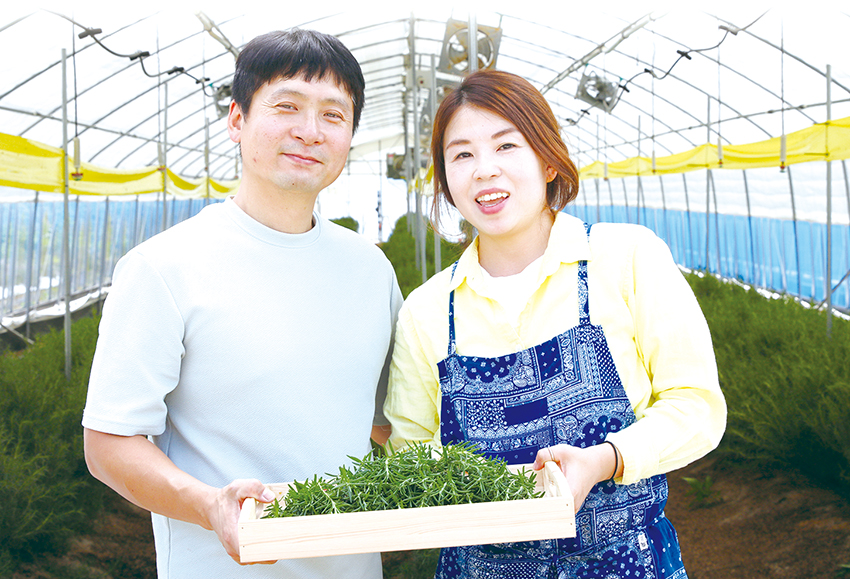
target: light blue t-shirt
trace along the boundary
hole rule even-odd
[[[284,234],[261,225],[229,199],[135,247],[118,263],[104,308],[83,421],[85,428],[120,435],[147,435],[180,468],[207,484],[220,487],[238,478],[255,478],[269,484],[337,473],[339,466],[369,453],[371,424],[383,424],[382,408],[393,328],[402,299],[391,265],[379,248],[358,234],[314,215],[314,228],[303,234]],[[376,578],[382,576],[379,554],[282,561],[274,565],[239,566],[228,557],[215,534],[198,526],[153,515],[159,578]]]

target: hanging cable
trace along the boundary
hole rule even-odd
[[[48,12],[65,19],[83,30],[83,31],[76,36],[81,39],[90,38],[99,46],[114,56],[121,58],[126,58],[132,61],[138,61],[142,70],[143,74],[150,78],[157,78],[164,75],[183,74],[194,80],[196,84],[201,84],[205,94],[212,97],[215,95],[215,88],[209,83],[210,79],[205,77],[198,78],[187,72],[185,67],[175,66],[166,71],[155,74],[149,73],[145,67],[144,63],[144,59],[151,56],[150,52],[141,50],[128,54],[123,54],[115,51],[106,46],[97,36],[103,32],[100,28],[87,27],[60,13],[47,10]],[[209,86],[211,93],[207,94],[206,90]]]
[[[719,42],[715,45],[710,47],[698,49],[677,50],[678,57],[666,72],[660,75],[656,73],[654,63],[652,68],[646,68],[642,71],[637,73],[617,87],[619,91],[616,98],[610,106],[609,110],[613,108],[620,100],[625,92],[629,92],[628,85],[632,83],[636,78],[644,74],[650,74],[655,79],[662,80],[669,76],[677,64],[683,59],[692,60],[691,53],[701,53],[717,49],[727,38],[729,34],[736,35],[740,32],[746,30],[760,20],[767,12],[765,12],[749,24],[743,27],[737,27],[730,25],[721,25],[717,28],[725,32]]]

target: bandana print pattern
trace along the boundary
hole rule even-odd
[[[443,444],[471,441],[487,456],[500,458],[511,464],[532,463],[539,449],[563,443],[583,448],[602,443],[608,433],[623,429],[636,419],[611,357],[602,328],[590,323],[587,284],[587,263],[579,262],[579,325],[542,344],[514,354],[493,358],[457,355],[454,324],[454,291],[449,296],[449,356],[439,363],[441,395],[441,437]],[[677,538],[663,511],[667,496],[666,476],[658,475],[626,486],[607,481],[595,485],[576,517],[576,538],[442,549],[436,579],[470,578],[565,579],[686,579]]]

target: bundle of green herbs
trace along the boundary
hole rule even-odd
[[[535,474],[524,469],[517,473],[511,472],[504,461],[485,457],[477,452],[474,446],[465,443],[456,445],[447,445],[437,451],[424,444],[413,445],[403,451],[391,454],[369,455],[362,459],[352,457],[353,467],[340,467],[338,475],[327,478],[314,477],[303,482],[294,482],[285,498],[285,507],[276,500],[266,508],[263,518],[270,518],[411,508],[536,498],[542,497],[544,493],[535,489]]]

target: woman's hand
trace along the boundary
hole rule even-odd
[[[616,466],[620,475],[622,462],[618,457],[615,462],[615,448],[609,444],[600,444],[583,449],[565,444],[540,449],[532,466],[533,471],[542,469],[545,462],[553,460],[559,466],[565,477],[573,496],[576,513],[580,509],[590,491],[596,483],[610,479]]]

